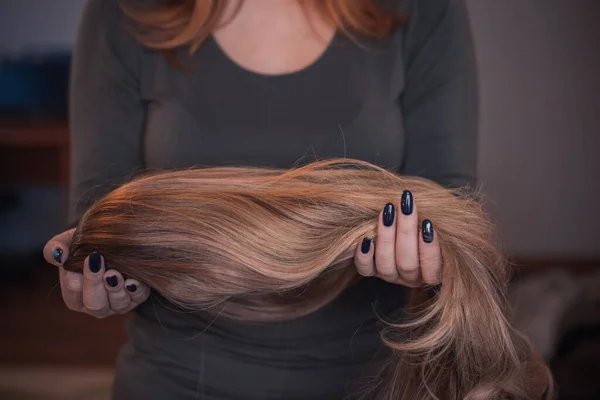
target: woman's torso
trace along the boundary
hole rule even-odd
[[[372,42],[365,51],[339,33],[319,59],[306,68],[295,73],[280,75],[263,75],[248,71],[229,59],[211,35],[194,56],[189,57],[181,53],[180,58],[184,66],[194,68],[192,73],[178,70],[161,55],[146,53],[142,65],[142,96],[148,103],[144,143],[145,166],[150,169],[181,168],[192,166],[249,165],[289,168],[298,163],[313,161],[317,158],[341,157],[356,158],[397,169],[402,164],[404,147],[402,112],[398,101],[404,84],[398,36],[382,42]]]
[[[164,169],[226,165],[249,165],[287,168],[319,158],[340,157],[356,158],[397,169],[403,160],[403,124],[399,99],[403,83],[398,36],[381,43],[372,42],[366,51],[341,35],[336,35],[333,42],[313,64],[295,73],[273,76],[250,72],[230,60],[211,36],[192,58],[180,53],[182,64],[193,67],[194,73],[179,71],[160,55],[146,53],[142,67],[142,96],[148,103],[144,143],[145,166],[150,169]],[[209,313],[186,314],[169,311],[158,301],[149,301],[138,309],[129,329],[131,344],[123,353],[116,395],[122,388],[123,399],[148,388],[154,394],[164,389],[164,398],[238,399],[272,399],[342,398],[354,380],[375,370],[368,370],[376,352],[382,350],[375,309],[384,305],[384,310],[398,309],[404,299],[404,289],[381,282],[360,283],[320,312],[297,321],[259,325],[228,322]],[[146,377],[152,376],[152,368],[165,368],[156,388],[145,380],[139,365],[140,352],[148,359]]]
[[[296,72],[275,76],[261,75],[240,67],[223,52],[214,38],[210,36],[193,56],[178,51],[180,63],[193,72],[176,69],[163,54],[144,49],[118,30],[121,17],[114,0],[94,0],[81,33],[80,47],[91,44],[97,48],[82,48],[76,61],[74,91],[86,102],[73,105],[72,125],[77,129],[75,140],[75,201],[71,218],[75,221],[93,200],[141,169],[164,169],[230,165],[245,165],[287,168],[321,158],[340,157],[357,158],[399,171],[410,153],[413,173],[455,177],[471,172],[471,136],[465,136],[465,161],[443,155],[425,164],[430,146],[423,142],[429,135],[411,142],[420,149],[407,149],[404,127],[407,120],[400,100],[406,89],[406,40],[402,30],[383,40],[362,40],[360,46],[339,33],[316,62]],[[115,399],[339,399],[354,391],[358,378],[375,374],[377,367],[371,364],[382,349],[376,310],[387,317],[404,305],[406,289],[375,279],[365,279],[314,314],[294,321],[264,324],[234,322],[218,316],[218,309],[194,313],[177,309],[156,295],[136,309],[128,324],[129,341],[118,360],[115,388]],[[413,117],[412,124],[428,135],[434,113],[439,113],[441,126],[453,128],[435,135],[443,143],[441,134],[454,135],[465,128],[470,133],[470,115],[460,108],[449,124],[444,121],[451,113],[446,102],[434,103],[428,108],[414,107],[425,114]],[[413,38],[416,49],[429,39],[433,30],[447,14],[448,0],[434,0],[431,12],[412,13],[412,17],[428,22]],[[412,82],[413,101],[420,101],[441,82],[434,75],[444,69],[425,68],[421,73],[433,82],[419,86]],[[445,44],[441,30],[425,55],[413,51],[413,60],[428,66]],[[125,81],[122,89],[96,83],[86,78],[88,68],[92,74]],[[117,90],[110,113],[95,108],[97,101],[103,106],[113,100],[112,90]],[[88,157],[99,146],[111,154]],[[452,32],[457,28],[452,25],[443,28]]]

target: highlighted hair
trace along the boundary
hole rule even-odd
[[[419,219],[431,219],[435,224],[443,259],[442,284],[436,287],[411,290],[411,317],[387,326],[382,336],[392,355],[368,394],[380,399],[540,399],[544,391],[551,386],[547,368],[524,337],[511,326],[506,296],[509,273],[505,261],[494,244],[493,230],[479,202],[467,195],[450,191],[431,181],[414,177],[403,177],[367,163],[353,160],[333,160],[318,162],[288,171],[254,168],[212,168],[167,172],[142,177],[120,187],[92,206],[82,218],[74,234],[70,256],[64,268],[80,271],[84,258],[93,250],[101,251],[111,267],[148,285],[174,303],[193,309],[225,304],[220,314],[241,320],[268,321],[298,318],[322,307],[359,279],[353,263],[354,251],[364,236],[375,238],[379,212],[388,201],[398,202],[403,189],[412,190],[419,207]]]
[[[196,51],[203,41],[217,29],[227,23],[241,7],[244,0],[169,0],[156,3],[152,5],[144,4],[130,4],[132,0],[122,3],[122,8],[127,16],[133,21],[138,29],[137,37],[145,45],[156,50],[172,50],[176,48],[189,46],[191,52]],[[367,37],[382,38],[388,35],[406,21],[406,16],[398,15],[381,7],[376,0],[297,0],[306,12],[308,6],[312,7],[330,24],[350,36],[361,35]],[[226,15],[230,1],[237,2],[233,15]]]

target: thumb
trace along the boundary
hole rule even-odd
[[[48,241],[44,247],[43,251],[44,259],[49,263],[56,266],[61,266],[67,260],[72,239],[75,228],[73,228],[57,235]]]

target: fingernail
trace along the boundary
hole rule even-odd
[[[106,276],[106,281],[110,287],[116,287],[118,284],[118,278],[115,276],[108,276],[107,278]]]
[[[393,225],[395,213],[394,205],[390,203],[389,203],[384,207],[383,214],[383,222],[384,226],[389,227]]]
[[[434,230],[431,221],[427,219],[424,219],[422,223],[422,233],[423,241],[426,243],[430,243],[433,241],[434,237]]]
[[[89,259],[89,268],[92,273],[96,273],[100,271],[101,267],[101,256],[99,252],[95,251],[90,254]]]
[[[62,264],[62,260],[63,250],[60,248],[56,248],[53,253],[53,257],[56,262],[60,264]]]
[[[412,214],[413,210],[413,198],[412,193],[408,190],[404,190],[401,197],[401,210],[404,215],[408,215]]]
[[[371,239],[365,237],[362,242],[361,247],[361,251],[363,254],[367,254],[369,252],[371,244]]]
[[[126,287],[129,292],[135,292],[137,290],[137,286],[134,284],[129,284],[131,285],[127,285],[127,287]]]

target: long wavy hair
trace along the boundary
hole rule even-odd
[[[216,30],[229,22],[235,15],[242,5],[244,0],[165,0],[150,4],[132,0],[121,0],[121,8],[134,24],[136,36],[147,47],[159,50],[171,50],[181,47],[188,47],[193,54],[206,38]],[[339,30],[354,38],[361,36],[376,38],[384,38],[407,21],[406,14],[394,12],[381,6],[377,0],[297,0],[305,12],[310,6],[326,21]],[[228,15],[227,11],[232,2],[235,3],[234,12]]]
[[[495,245],[492,226],[486,217],[480,202],[465,192],[448,190],[431,181],[415,177],[404,177],[364,162],[345,159],[322,161],[289,170],[225,167],[163,172],[141,177],[113,191],[90,208],[82,218],[74,234],[70,256],[65,266],[68,270],[80,270],[85,257],[93,250],[101,252],[111,267],[150,286],[173,303],[193,310],[221,305],[220,314],[230,318],[254,321],[278,321],[302,317],[322,307],[360,279],[353,264],[354,251],[363,237],[376,237],[379,212],[387,202],[398,202],[404,189],[412,190],[419,207],[419,218],[434,220],[443,258],[442,285],[412,290],[410,310],[398,323],[388,323],[381,337],[393,353],[366,396],[382,399],[540,399],[551,383],[547,368],[526,339],[512,327],[506,295],[509,273],[505,261]]]

